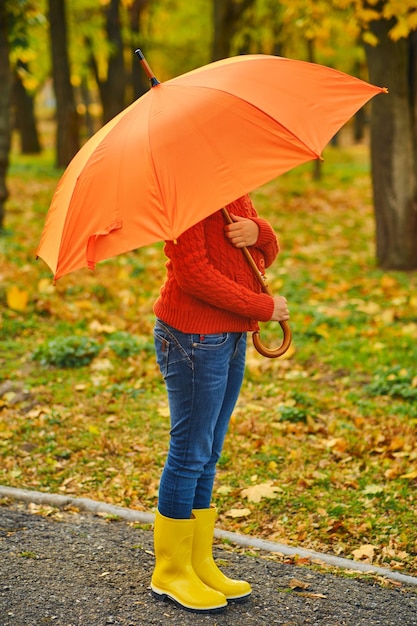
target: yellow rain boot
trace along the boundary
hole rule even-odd
[[[157,512],[155,517],[154,534],[154,542],[156,563],[151,582],[152,595],[160,600],[170,599],[187,610],[204,613],[213,613],[222,612],[227,606],[227,601],[224,594],[211,588],[202,582],[193,569],[191,558],[195,523],[195,519],[178,520],[166,517]]]
[[[196,573],[202,581],[210,587],[223,593],[228,600],[237,601],[243,601],[247,599],[251,593],[251,587],[248,582],[229,578],[220,571],[213,559],[212,550],[216,512],[215,508],[207,509],[196,509],[192,511],[196,522],[195,526],[192,557],[192,564]]]

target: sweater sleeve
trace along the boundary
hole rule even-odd
[[[256,293],[250,289],[237,283],[214,267],[208,256],[205,241],[204,222],[199,222],[180,236],[175,244],[169,241],[168,250],[176,280],[183,291],[218,308],[234,312],[242,316],[254,319],[263,322],[270,320],[273,312],[274,302],[272,297],[264,293]]]
[[[269,267],[275,260],[279,252],[279,245],[275,234],[272,228],[266,220],[258,217],[253,217],[252,220],[259,226],[259,233],[257,242],[255,243],[253,247],[258,248],[263,254],[265,261],[265,267]]]

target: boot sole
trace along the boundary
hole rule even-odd
[[[248,593],[248,594],[241,596],[234,597],[230,597],[226,596],[227,601],[233,603],[243,603],[249,600],[251,596],[251,592]]]
[[[163,592],[158,592],[151,588],[151,593],[154,598],[160,601],[169,601],[173,603],[179,607],[186,610],[190,612],[202,614],[216,614],[225,612],[227,608],[227,603],[223,606],[211,608],[196,608],[188,606],[182,603],[172,596]]]

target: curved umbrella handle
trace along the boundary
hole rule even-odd
[[[292,336],[292,332],[289,323],[286,321],[281,321],[280,324],[284,335],[280,346],[274,349],[270,349],[263,345],[260,338],[260,332],[256,331],[252,333],[253,344],[256,350],[263,356],[270,358],[276,358],[283,355],[287,351],[291,344]],[[273,295],[264,277],[259,270],[254,260],[247,247],[242,247],[241,249],[247,260],[251,268],[261,285],[264,292],[271,296]],[[234,222],[226,208],[222,208],[222,212],[225,220],[228,224],[232,224]]]
[[[259,331],[252,332],[252,338],[255,349],[263,356],[270,358],[276,358],[283,355],[289,348],[291,344],[292,336],[292,332],[289,323],[285,321],[281,321],[280,323],[283,333],[283,338],[281,344],[277,348],[273,349],[268,348],[262,344]]]

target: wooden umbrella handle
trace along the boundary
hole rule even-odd
[[[256,350],[262,355],[269,358],[276,358],[283,355],[290,348],[292,337],[292,333],[290,325],[287,321],[280,321],[279,323],[283,332],[283,339],[280,345],[276,348],[268,348],[262,344],[259,330],[252,333],[253,344]],[[266,277],[262,275],[247,247],[242,247],[241,249],[264,292],[271,296],[273,295],[266,281]],[[225,220],[228,224],[232,224],[234,222],[226,208],[222,208],[222,212]]]
[[[286,321],[280,321],[279,323],[282,329],[283,333],[283,338],[281,344],[276,348],[268,348],[261,342],[260,333],[259,331],[254,331],[252,334],[252,338],[254,346],[259,353],[264,356],[270,358],[276,358],[283,355],[289,348],[291,344],[292,338],[292,332],[289,323]]]

